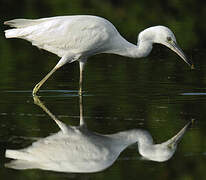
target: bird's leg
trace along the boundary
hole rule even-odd
[[[37,84],[36,85],[33,90],[33,96],[36,95],[36,94],[40,88],[51,75],[58,69],[71,60],[72,59],[71,57],[73,56],[71,56],[66,55],[62,57],[56,65],[43,79]]]
[[[83,114],[83,108],[82,95],[79,96],[79,100],[80,114],[80,126],[85,126],[86,128],[86,125],[84,121]]]
[[[33,96],[36,95],[36,94],[40,88],[45,82],[58,68],[59,67],[55,66],[41,81],[37,84],[36,85],[33,90]]]
[[[39,98],[39,97],[35,95],[33,96],[34,104],[38,105],[44,112],[46,112],[51,118],[51,120],[52,118],[63,132],[67,132],[70,128],[71,127],[67,126],[59,120],[58,120],[56,116],[50,112],[50,111]]]
[[[35,104],[42,108],[44,112],[45,111],[58,125],[58,121],[59,121],[56,117],[56,116],[51,113],[39,98],[39,97],[34,95],[33,97],[34,103]]]
[[[79,83],[79,94],[81,97],[82,93],[82,86],[83,78],[83,74],[85,63],[86,62],[79,61],[80,72]]]

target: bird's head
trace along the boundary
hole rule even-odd
[[[139,34],[138,40],[141,41],[149,41],[152,43],[156,43],[161,44],[166,46],[179,55],[193,70],[194,66],[192,62],[187,59],[184,53],[180,47],[178,45],[176,41],[176,39],[172,31],[168,28],[164,26],[155,26],[148,28],[143,31]]]

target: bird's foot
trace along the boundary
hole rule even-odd
[[[36,84],[33,90],[32,95],[35,96],[36,96],[37,93],[40,87],[40,86],[39,82],[38,84]]]
[[[42,103],[41,102],[38,96],[37,96],[33,94],[33,96],[34,104],[38,105]]]
[[[82,96],[83,95],[83,91],[81,90],[78,91],[79,96]]]

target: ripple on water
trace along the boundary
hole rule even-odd
[[[79,96],[78,91],[79,90],[66,90],[60,89],[62,90],[40,90],[38,95],[40,95],[42,97],[65,97],[63,98],[68,97],[75,97]],[[32,96],[32,91],[30,90],[9,90],[7,91],[2,91],[5,93],[13,93],[17,94],[15,93],[24,94],[26,96]],[[83,92],[83,96],[94,96],[91,94],[86,93],[88,92]]]
[[[182,93],[179,95],[190,96],[200,96],[198,95],[205,96],[206,94],[206,93],[200,92],[193,92],[189,93]]]

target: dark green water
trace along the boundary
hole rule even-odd
[[[61,173],[39,170],[16,170],[5,168],[4,164],[10,161],[4,154],[6,149],[20,149],[28,146],[39,137],[45,137],[60,130],[46,113],[34,103],[31,93],[34,86],[55,64],[59,60],[56,56],[31,46],[31,44],[21,40],[12,39],[7,41],[1,32],[0,43],[1,47],[0,60],[1,75],[0,82],[0,179],[7,179],[105,179],[109,180],[120,179],[172,179],[185,180],[206,179],[206,168],[206,123],[205,119],[206,115],[206,51],[204,47],[204,37],[201,33],[205,29],[204,25],[199,25],[197,29],[194,24],[198,24],[198,14],[195,19],[192,13],[198,11],[194,8],[190,11],[186,9],[179,15],[180,10],[183,5],[167,8],[171,11],[162,19],[146,17],[140,28],[148,27],[148,24],[167,24],[173,29],[182,48],[195,65],[196,69],[192,71],[176,54],[161,46],[155,45],[151,55],[147,58],[131,59],[114,55],[97,55],[89,59],[84,74],[84,90],[83,101],[84,117],[89,129],[102,134],[107,134],[137,128],[144,129],[151,133],[155,142],[160,143],[175,135],[186,123],[192,119],[196,121],[185,134],[172,158],[165,162],[157,162],[141,160],[136,146],[130,146],[124,151],[120,155],[112,166],[103,171],[95,173]],[[77,126],[79,122],[79,108],[78,85],[79,73],[78,64],[74,62],[65,66],[54,74],[41,89],[40,93],[41,99],[58,119],[69,125]],[[135,42],[137,29],[130,29],[124,18],[119,21],[116,14],[113,20],[111,11],[107,13],[100,8],[91,10],[91,1],[89,7],[81,8],[76,3],[67,8],[77,14],[97,14],[108,18],[125,34]],[[61,15],[60,5],[53,12],[50,8],[56,5],[50,5],[46,11],[29,11],[30,4],[26,1],[26,5],[19,14],[17,10],[13,12],[2,11],[2,17],[6,20],[18,17],[33,17]],[[111,5],[107,10],[114,10],[127,19],[127,15],[122,14],[128,10],[120,2],[120,8]],[[132,14],[136,9],[135,8],[128,12],[128,17],[141,17],[137,14]],[[8,0],[4,7],[9,8],[17,6]],[[132,21],[133,27],[136,27],[139,23]],[[39,2],[39,7],[44,7],[45,3]],[[158,8],[156,7],[154,11],[157,17]],[[199,14],[204,13],[199,6]],[[171,8],[176,10],[174,17]],[[188,12],[191,17],[187,22]],[[140,7],[144,8],[142,2]],[[66,14],[64,9],[62,14]],[[2,26],[2,30],[7,28]],[[162,13],[168,11],[165,9]]]

